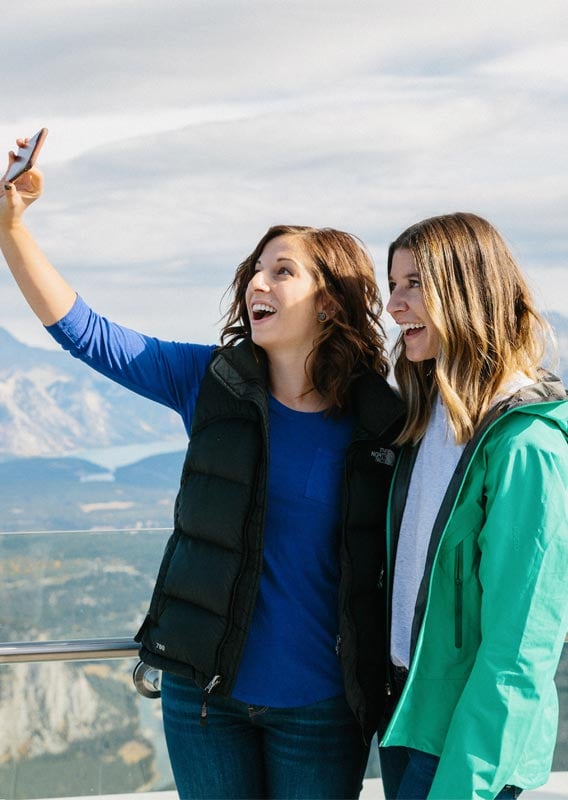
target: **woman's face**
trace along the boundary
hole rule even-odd
[[[317,315],[321,308],[317,306],[317,287],[313,272],[314,266],[304,247],[300,237],[289,235],[283,235],[270,240],[264,248],[255,266],[255,273],[248,285],[246,292],[246,302],[253,341],[269,354],[288,351],[305,357],[312,347],[319,330]]]
[[[386,309],[401,329],[407,360],[414,362],[420,362],[436,358],[440,344],[440,337],[424,305],[421,283],[412,252],[407,249],[397,249],[393,255],[389,278],[390,296]]]

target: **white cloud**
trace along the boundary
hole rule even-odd
[[[539,90],[550,92],[560,88],[565,88],[568,81],[568,72],[566,66],[568,62],[568,41],[561,40],[548,42],[537,47],[528,47],[487,62],[480,67],[479,71],[489,75],[516,81],[521,79],[537,86]]]
[[[164,0],[108,0],[42,3],[33,0],[7,16],[4,32],[6,68],[1,77],[4,114],[0,124],[0,139],[8,150],[17,135],[31,134],[44,124],[51,129],[41,160],[46,176],[46,195],[30,213],[28,222],[49,255],[87,299],[108,315],[162,336],[210,341],[216,330],[218,300],[235,267],[271,223],[283,221],[342,227],[367,240],[382,271],[388,242],[415,219],[454,210],[473,210],[492,220],[514,246],[520,262],[538,276],[544,303],[567,313],[568,293],[551,290],[566,272],[568,195],[565,144],[568,128],[566,41],[559,36],[568,17],[566,0],[550,0],[545,4],[491,0],[422,3],[418,1],[331,0],[324,8],[315,0]],[[13,303],[15,290],[4,289],[0,298],[1,323],[29,341],[37,335],[24,304]]]

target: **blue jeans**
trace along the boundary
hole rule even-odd
[[[200,725],[203,692],[190,680],[163,672],[161,688],[163,719],[169,755],[180,800],[214,799],[229,800],[268,798],[324,800],[358,798],[369,752],[363,741],[360,727],[343,696],[297,708],[277,708],[254,706],[232,699],[213,695],[208,698],[207,725]]]
[[[425,800],[433,782],[439,761],[439,757],[411,748],[394,746],[379,749],[384,792],[386,800]],[[496,800],[513,800],[521,795],[521,789],[513,786],[507,786],[496,796]]]

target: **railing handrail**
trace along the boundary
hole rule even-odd
[[[93,660],[132,657],[137,657],[139,646],[132,638],[120,638],[104,638],[72,640],[0,643],[0,663],[15,663],[60,661]]]
[[[0,530],[0,536],[27,535],[75,534],[79,534],[83,535],[98,534],[142,533],[153,532],[172,532],[172,526],[164,527],[133,527],[113,528],[109,527],[81,529],[82,528],[57,529],[35,530]]]

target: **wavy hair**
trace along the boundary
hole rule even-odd
[[[537,380],[539,367],[546,349],[547,338],[553,336],[550,327],[536,309],[528,286],[504,239],[488,221],[471,213],[460,212],[426,219],[408,228],[390,245],[388,253],[388,272],[390,276],[394,252],[402,248],[411,251],[420,278],[424,304],[440,337],[440,350],[435,360],[413,363],[407,359],[402,334],[392,350],[395,359],[394,374],[407,407],[407,422],[399,438],[399,443],[419,441],[426,430],[437,391],[439,392],[457,443],[467,442],[489,409],[503,384],[519,371]]]
[[[246,289],[255,271],[255,265],[268,242],[279,236],[292,236],[300,238],[310,260],[319,300],[334,307],[335,311],[323,324],[306,361],[306,372],[312,387],[324,397],[330,411],[339,411],[347,406],[347,391],[354,378],[370,369],[386,378],[389,370],[384,331],[380,318],[383,308],[372,261],[363,244],[355,237],[345,232],[329,228],[320,229],[304,226],[277,225],[268,229],[249,256],[237,268],[235,276],[228,290],[232,296],[232,303],[224,316],[225,322],[221,332],[221,343],[229,347],[242,340],[251,338],[251,328],[246,305]]]

